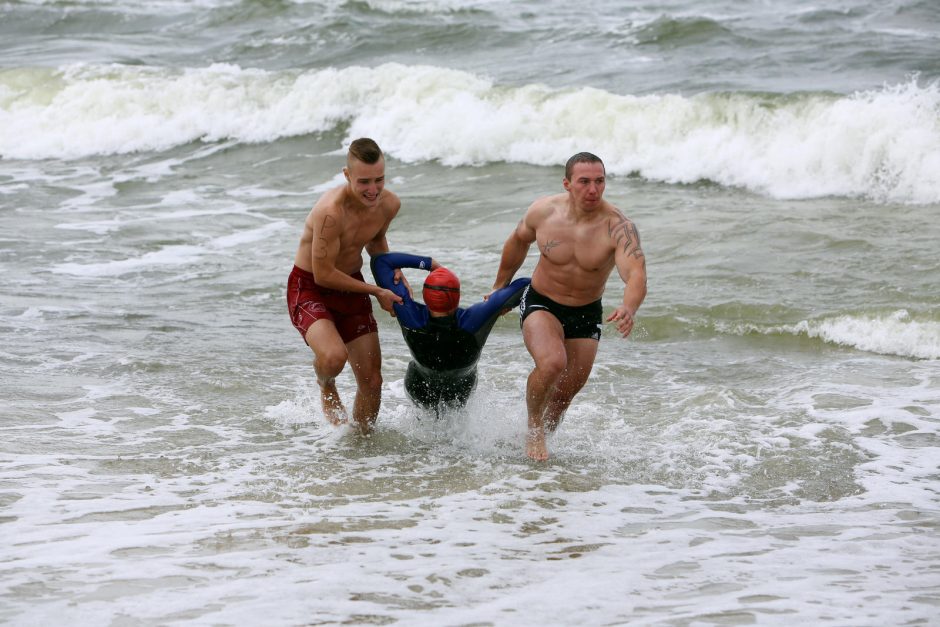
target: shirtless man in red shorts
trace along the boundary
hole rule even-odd
[[[361,433],[370,434],[377,417],[381,400],[381,355],[376,322],[372,314],[370,294],[376,298],[383,309],[394,315],[392,305],[403,300],[393,292],[365,282],[361,273],[363,248],[372,256],[389,251],[385,233],[402,205],[397,195],[385,189],[385,161],[382,151],[372,139],[363,138],[352,141],[343,172],[347,183],[323,194],[307,216],[287,288],[288,307],[292,322],[315,354],[314,365],[325,416],[334,426],[346,422],[347,416],[334,381],[348,361],[358,385],[352,416]]]

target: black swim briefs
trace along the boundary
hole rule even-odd
[[[557,318],[563,327],[565,339],[589,338],[599,340],[601,335],[603,310],[601,300],[580,306],[569,306],[560,304],[537,292],[530,284],[523,293],[519,306],[521,326],[527,316],[536,311],[543,310],[549,312]]]

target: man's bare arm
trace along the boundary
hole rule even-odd
[[[524,262],[531,244],[536,238],[535,230],[529,225],[531,208],[516,227],[507,239],[504,245],[499,268],[493,286],[494,290],[507,286]]]
[[[616,322],[619,331],[625,338],[632,332],[635,315],[647,293],[647,282],[645,256],[642,250],[638,231],[633,223],[618,212],[617,218],[611,218],[608,224],[608,236],[615,247],[614,258],[618,272],[625,285],[622,302],[607,320]]]
[[[357,280],[336,267],[336,261],[339,255],[341,227],[340,218],[333,212],[327,209],[319,210],[315,209],[311,216],[312,228],[311,261],[314,275],[318,284],[326,288],[350,292],[376,295],[383,290],[379,287]]]

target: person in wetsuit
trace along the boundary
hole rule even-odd
[[[393,305],[404,339],[413,357],[405,376],[405,390],[416,405],[438,412],[445,406],[464,406],[477,383],[477,363],[489,334],[500,314],[518,304],[524,290],[531,280],[520,278],[491,294],[487,300],[465,308],[459,307],[460,289],[459,278],[429,257],[394,252],[372,256],[371,267],[377,285],[392,291],[402,298],[403,303]],[[404,282],[394,283],[394,273],[398,268],[413,268],[430,270],[422,291],[425,305],[413,300]]]

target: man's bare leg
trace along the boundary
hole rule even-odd
[[[381,402],[382,381],[381,366],[381,354],[378,333],[369,333],[354,340],[347,345],[350,364],[357,382],[357,390],[353,410],[353,418],[363,435],[369,434],[373,429],[378,416]]]
[[[528,414],[528,426],[526,438],[526,453],[528,457],[537,461],[544,461],[548,459],[549,455],[547,447],[543,416],[546,403],[551,387],[551,383],[545,384],[546,378],[535,368],[530,375],[527,382],[527,393],[526,398]]]
[[[335,379],[329,379],[324,382],[318,374],[317,378],[321,393],[321,405],[325,417],[332,425],[337,426],[348,422],[347,414],[335,385]],[[316,371],[316,362],[314,362],[314,367]]]
[[[565,369],[567,359],[562,327],[558,320],[549,313],[537,311],[529,315],[523,323],[523,335],[526,346],[533,358],[535,365],[527,380],[526,400],[528,413],[528,427],[526,439],[526,455],[535,461],[546,461],[549,457],[544,420],[544,415],[555,385]]]
[[[347,351],[332,321],[322,319],[317,321],[308,329],[305,339],[315,353],[314,368],[321,395],[321,405],[326,419],[335,426],[348,422],[348,417],[335,384],[335,380],[345,365],[348,356]]]
[[[598,341],[588,338],[578,338],[564,341],[567,358],[566,368],[557,381],[543,412],[543,422],[547,433],[553,433],[561,422],[566,411],[577,394],[584,386],[591,372],[599,345]]]

